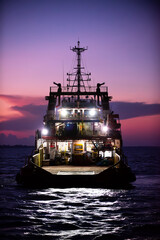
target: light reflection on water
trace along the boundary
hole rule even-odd
[[[123,197],[126,191],[126,190],[93,189],[79,188],[58,189],[50,188],[51,189],[32,191],[28,193],[29,198],[26,203],[26,207],[31,204],[35,210],[32,209],[32,213],[29,217],[29,219],[36,223],[41,223],[37,229],[39,234],[41,234],[44,236],[50,236],[57,237],[60,239],[70,239],[76,236],[85,236],[86,239],[92,239],[94,235],[94,237],[99,236],[103,234],[108,234],[119,233],[123,225],[121,223],[126,219],[122,216],[121,209],[121,204],[118,199]],[[31,232],[30,228],[29,231],[25,231],[26,236]],[[27,209],[23,209],[24,213],[26,213]]]
[[[40,190],[36,189],[32,190],[18,187],[15,181],[15,177],[20,168],[24,165],[24,156],[31,154],[31,149],[25,148],[18,148],[4,148],[1,155],[0,166],[1,173],[0,178],[0,239],[5,240],[33,240],[56,239],[60,240],[67,239],[81,239],[86,240],[90,239],[129,240],[159,240],[160,232],[160,210],[159,206],[160,184],[160,172],[159,164],[160,148],[126,148],[127,154],[132,170],[136,171],[137,181],[133,184],[136,188],[128,190],[116,190],[79,188],[79,189],[72,188],[68,189],[44,189]]]
[[[82,188],[55,189],[53,188],[38,190],[40,189],[25,189],[16,187],[16,185],[8,186],[2,188],[0,197],[1,213],[0,213],[2,224],[0,227],[2,234],[6,240],[15,239],[31,240],[56,239],[99,239],[103,239],[126,240],[130,239],[139,240],[143,239],[152,240],[152,236],[154,235],[154,240],[160,240],[157,236],[159,231],[159,227],[158,223],[159,215],[157,211],[159,208],[159,198],[156,191],[156,195],[154,186],[143,185],[138,183],[144,181],[145,177],[139,176],[135,184],[136,188],[128,190],[98,189]],[[148,182],[152,182],[151,181],[148,177]]]

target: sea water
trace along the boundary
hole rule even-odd
[[[122,189],[84,188],[78,188],[56,189],[52,188],[42,189],[28,189],[21,187],[16,184],[15,177],[20,168],[24,165],[25,156],[30,154],[33,149],[32,147],[1,147],[0,171],[0,239],[28,239],[32,240],[41,239],[97,239],[130,240],[128,239],[138,240],[142,239],[155,240],[160,240],[160,147],[125,147],[124,151],[128,158],[128,162],[134,172],[135,172],[137,179],[133,184],[133,188],[126,190]]]

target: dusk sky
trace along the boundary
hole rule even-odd
[[[75,46],[79,40],[82,47],[88,46],[88,50],[83,53],[83,62],[88,72],[91,72],[92,84],[90,85],[95,85],[99,82],[105,82],[109,89],[109,95],[113,96],[111,107],[115,112],[120,114],[122,129],[122,134],[125,146],[160,146],[160,29],[160,9],[157,1],[128,0],[130,1],[118,0],[61,0],[1,0],[0,13],[0,109],[0,144],[21,144],[34,145],[34,133],[36,129],[42,127],[43,117],[46,112],[46,102],[44,98],[49,92],[49,88],[54,82],[66,83],[66,73],[71,71],[75,57],[74,53],[69,48]]]

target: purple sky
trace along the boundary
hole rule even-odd
[[[36,105],[39,110],[45,103],[44,96],[48,95],[49,87],[54,81],[63,83],[63,73],[66,80],[66,73],[72,69],[75,57],[69,48],[74,46],[79,39],[82,47],[88,46],[88,50],[83,55],[83,62],[88,71],[92,73],[92,86],[99,82],[106,82],[109,88],[109,94],[113,96],[113,101],[131,103],[138,103],[138,108],[134,105],[125,105],[130,118],[135,118],[135,124],[139,123],[139,117],[143,116],[144,122],[147,117],[152,119],[151,124],[157,124],[160,115],[159,110],[160,99],[159,94],[160,84],[159,77],[160,70],[159,65],[160,51],[159,4],[155,1],[150,1],[134,0],[126,1],[116,0],[112,1],[102,0],[73,0],[42,0],[6,0],[1,2],[1,39],[0,50],[1,54],[0,81],[0,102],[1,110],[0,121],[1,133],[5,134],[5,140],[9,133],[18,137],[28,137],[34,134],[29,124],[25,131],[21,127],[21,130],[15,130],[17,122],[23,121],[22,126],[31,120],[36,119],[33,125],[34,126],[38,123],[38,116],[34,116],[26,110],[26,106],[31,109],[31,105]],[[153,141],[150,141],[143,138],[139,144],[144,145],[153,145]],[[127,129],[124,126],[124,135],[127,136],[132,133],[132,129]],[[124,119],[124,109],[120,104],[121,109],[116,108],[116,112],[122,112],[122,119]],[[133,136],[131,140],[132,145],[138,144]],[[159,145],[159,138],[156,134],[156,139],[154,145]],[[143,128],[143,132],[148,131],[149,125]],[[39,121],[41,124],[43,112],[41,112]],[[130,140],[126,138],[125,142],[126,146]],[[154,139],[155,134],[154,130],[152,134]],[[144,109],[142,101],[145,105]],[[137,138],[139,133],[137,130]]]

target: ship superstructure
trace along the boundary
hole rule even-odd
[[[61,83],[54,82],[54,86],[50,87],[49,95],[45,98],[48,102],[47,114],[44,117],[44,127],[41,131],[37,129],[36,136],[36,149],[27,166],[31,169],[34,166],[37,170],[37,178],[40,177],[39,170],[41,168],[42,174],[51,173],[44,178],[52,179],[47,181],[54,182],[54,185],[63,186],[68,183],[77,182],[77,186],[84,185],[88,183],[94,183],[95,186],[111,184],[120,180],[127,183],[135,180],[135,178],[125,161],[122,148],[121,125],[119,121],[119,115],[111,111],[109,103],[112,97],[108,95],[108,89],[104,83],[97,83],[97,86],[89,86],[91,73],[85,73],[84,68],[81,64],[81,54],[88,48],[81,48],[79,40],[76,46],[70,49],[76,53],[77,63],[73,72],[67,74],[67,86],[62,86]],[[25,172],[25,168],[22,170]]]
[[[54,83],[58,88],[51,87],[49,96],[45,96],[48,101],[48,106],[47,113],[44,118],[44,128],[41,134],[41,138],[36,140],[38,149],[42,144],[45,145],[44,150],[44,165],[48,160],[48,164],[54,164],[65,162],[68,164],[85,165],[92,164],[106,159],[106,165],[107,163],[107,158],[112,158],[112,161],[117,161],[116,152],[121,153],[121,147],[122,143],[119,119],[118,114],[113,114],[110,109],[109,104],[111,98],[108,94],[108,88],[104,86],[104,83],[98,83],[96,87],[86,85],[85,82],[90,82],[90,73],[83,73],[81,69],[85,69],[81,65],[81,53],[87,49],[80,47],[80,43],[78,40],[78,45],[71,49],[73,51],[77,53],[77,65],[75,68],[75,72],[68,74],[68,79],[66,80],[70,83],[66,87],[62,87],[60,83]]]

